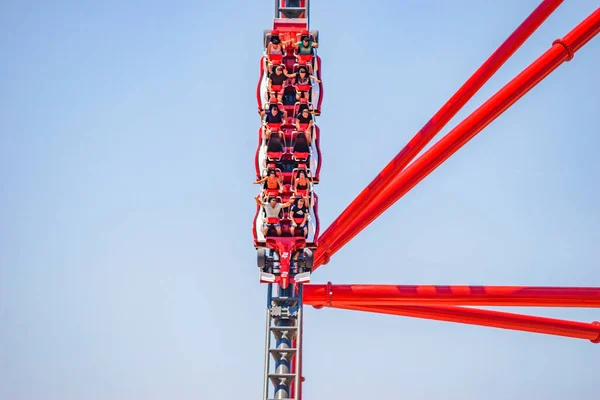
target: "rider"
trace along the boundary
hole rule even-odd
[[[312,142],[313,136],[312,138],[313,124],[313,119],[308,108],[303,108],[297,116],[295,120],[296,130],[299,132],[305,132],[307,140],[307,144],[310,146]]]
[[[292,215],[290,231],[291,235],[294,236],[297,227],[301,232],[302,236],[306,237],[308,233],[307,225],[309,213],[308,207],[304,203],[304,198],[298,198],[297,203],[291,207],[290,211]]]
[[[310,91],[311,85],[311,79],[315,80],[318,84],[322,82],[316,77],[312,75],[308,74],[307,67],[303,66],[300,66],[296,75],[295,81],[296,95],[296,100],[300,101],[301,97]]]
[[[271,70],[275,60],[280,62],[285,54],[284,47],[293,42],[293,40],[283,41],[282,43],[278,30],[272,30],[271,33],[271,38],[269,43],[267,46],[267,69]]]
[[[278,65],[273,68],[275,70],[269,74],[269,78],[268,87],[269,97],[277,97],[278,101],[282,103],[284,88],[285,90],[284,84],[287,79],[295,77],[294,73],[289,75],[282,65]]]
[[[268,111],[261,113],[264,117],[263,126],[263,133],[262,137],[264,141],[269,138],[272,130],[279,131],[281,125],[285,122],[286,116],[286,112],[281,112],[276,104],[271,103]]]
[[[254,184],[260,184],[264,182],[263,188],[265,192],[271,192],[277,191],[281,194],[283,187],[281,181],[278,176],[275,169],[269,169],[267,176],[264,177],[252,183]]]
[[[262,201],[259,194],[255,198],[257,204],[263,207],[267,216],[264,218],[263,229],[263,235],[266,237],[270,228],[275,228],[277,236],[281,236],[281,227],[280,223],[279,214],[282,209],[290,206],[294,202],[294,198],[292,196],[287,202],[283,204],[277,203],[277,197],[270,197],[268,204]]]
[[[310,184],[310,180],[307,176],[305,170],[299,170],[297,177],[294,181],[293,186],[293,191],[296,197],[304,197],[308,195]]]
[[[297,43],[293,43],[292,46],[298,50],[298,57],[299,61],[304,61],[307,65],[311,74],[312,74],[312,67],[311,63],[313,56],[313,49],[318,47],[318,43],[310,40],[308,31],[304,30],[301,34],[301,40]]]

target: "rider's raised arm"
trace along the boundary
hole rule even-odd
[[[261,200],[260,199],[260,194],[253,198],[256,200],[257,204],[261,206],[265,206],[267,204],[265,203]]]
[[[293,195],[286,203],[282,204],[282,208],[286,208],[293,204],[295,200],[295,198]]]

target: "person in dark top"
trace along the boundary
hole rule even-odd
[[[292,216],[291,221],[290,232],[292,236],[295,236],[296,228],[301,231],[302,236],[306,237],[308,233],[307,225],[309,214],[309,210],[305,203],[304,198],[298,198],[296,204],[291,207],[290,211]]]
[[[312,123],[313,118],[309,109],[305,107],[298,113],[297,117],[296,115],[297,124],[308,124]]]
[[[277,105],[271,105],[269,109],[269,110],[264,113],[265,121],[266,124],[281,124],[283,123],[284,113],[280,111]]]
[[[287,118],[287,112],[283,107],[283,105],[278,104],[278,102],[277,98],[271,98],[269,102],[266,106],[264,110],[260,111],[260,114],[261,118],[265,118],[268,114],[274,114],[273,116],[276,118],[280,118],[274,113],[272,113],[272,109],[277,108],[278,113],[276,114],[282,114],[283,119],[286,120]]]
[[[277,98],[279,102],[282,102],[284,89],[285,89],[284,82],[289,78],[293,78],[295,75],[287,73],[281,65],[277,65],[274,70],[269,76],[268,88],[269,96]]]
[[[313,120],[312,116],[308,108],[303,108],[298,114],[295,121],[296,129],[299,133],[302,132],[306,133],[307,143],[310,146],[312,142]]]
[[[322,83],[319,79],[312,75],[308,73],[306,66],[300,66],[295,77],[294,83],[296,90],[296,100],[299,101],[304,96],[308,96],[308,92],[309,92],[312,86],[311,79],[316,81],[318,83]]]
[[[262,132],[263,141],[269,139],[272,130],[277,132],[281,128],[281,124],[283,124],[285,120],[285,113],[279,110],[277,104],[271,104],[269,110],[263,113],[264,117]]]
[[[297,177],[294,181],[293,186],[293,191],[296,197],[307,197],[308,193],[309,193],[310,181],[306,174],[305,170],[299,170]]]
[[[308,104],[306,103],[301,103],[298,105],[298,109],[297,111],[295,115],[297,116],[297,115],[301,114],[304,109],[308,109],[310,113],[310,108]]]

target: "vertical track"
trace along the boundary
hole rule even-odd
[[[280,376],[291,375],[291,361],[288,357],[289,353],[284,353],[275,360],[275,373]],[[291,392],[291,382],[286,379],[281,379],[275,389],[275,399],[285,399],[290,398]],[[288,335],[282,335],[276,339],[276,349],[282,351],[292,349],[294,339]],[[278,319],[275,323],[276,326],[289,328],[293,327],[294,322],[288,319]],[[288,298],[291,291],[292,287],[284,289],[278,286],[279,298]],[[286,301],[278,301],[276,306],[284,307],[290,303]]]
[[[302,398],[301,392],[302,374],[302,360],[303,338],[303,330],[302,332],[303,324],[303,304],[302,300],[303,294],[303,285],[301,284],[297,286],[297,295],[299,300],[298,319],[297,317],[298,333],[296,343],[297,350],[295,360],[295,372],[297,376],[295,383],[295,388],[294,392],[297,400],[301,400]]]
[[[268,284],[267,293],[266,322],[265,345],[264,372],[263,395],[263,399],[268,399],[268,390],[269,384],[268,380],[269,366],[270,356],[269,352],[271,340],[271,332],[270,328],[271,322],[271,308],[270,308],[272,296],[272,290],[273,284]]]
[[[262,270],[261,282],[269,282],[267,293],[266,328],[263,393],[263,400],[281,400],[285,399],[302,400],[302,321],[303,317],[302,292],[302,283],[297,283],[294,278],[299,282],[306,282],[306,273],[312,269],[312,257],[314,253],[319,227],[317,207],[309,203],[308,207],[311,219],[307,222],[308,235],[304,243],[293,248],[267,245],[267,240],[261,232],[262,216],[259,209],[255,216],[253,233],[256,245],[259,249],[259,266],[272,256],[277,260],[277,264]],[[295,114],[303,104],[314,111],[313,118],[313,142],[310,147],[309,158],[296,157],[301,151],[290,148],[284,149],[281,163],[269,168],[281,169],[284,187],[294,181],[294,170],[305,169],[314,180],[307,194],[300,195],[312,199],[317,198],[312,185],[318,183],[321,158],[319,143],[320,132],[316,122],[316,116],[320,114],[322,85],[315,87],[313,82],[312,88],[301,97],[277,102],[288,114],[289,120],[281,124],[280,130],[288,144],[293,141],[296,133]],[[279,62],[291,73],[305,63],[312,63],[315,76],[320,77],[320,62],[315,48],[312,61],[290,53],[304,31],[309,31],[310,0],[289,1],[283,0],[275,0],[273,29],[287,44],[287,52]],[[312,248],[310,252],[305,250],[302,260],[305,269],[290,264],[289,285],[280,279],[283,275],[282,257],[270,253],[288,251],[292,254],[297,250]],[[261,75],[257,87],[258,111],[265,111],[271,99],[267,90],[268,86],[267,55],[266,51],[261,63]],[[260,141],[255,159],[257,177],[260,177],[265,167],[273,163],[274,157],[269,161],[266,145]],[[269,236],[269,241],[284,243],[289,240],[283,220],[293,218],[281,216],[282,238]],[[287,202],[286,197],[291,195],[283,189],[281,202]],[[318,44],[318,32],[314,31],[314,39]],[[271,275],[271,280],[266,280],[265,275]],[[295,81],[290,78],[288,85]],[[268,246],[271,250],[263,251]],[[310,264],[305,258],[310,257]],[[289,169],[290,163],[294,169]],[[265,35],[272,34],[265,31]]]
[[[265,362],[265,378],[263,394],[263,400],[269,400],[274,399],[278,400],[296,398],[301,391],[301,381],[300,377],[301,367],[301,359],[300,355],[302,339],[300,330],[302,305],[300,295],[294,295],[295,287],[291,286],[285,289],[277,285],[269,285],[268,299],[270,298],[267,315]],[[269,382],[271,382],[273,389],[273,397],[270,397]],[[271,347],[271,334],[275,339],[274,347]],[[272,296],[272,289],[277,290],[277,296]],[[302,293],[301,288],[298,293]]]

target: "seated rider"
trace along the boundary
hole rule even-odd
[[[293,47],[298,50],[298,60],[305,63],[308,67],[311,74],[313,73],[312,68],[311,62],[313,57],[313,49],[318,47],[318,43],[314,42],[310,40],[309,35],[307,31],[303,31],[302,33],[300,42],[296,43],[293,43]]]
[[[309,210],[305,203],[304,198],[298,198],[297,202],[292,206],[290,210],[292,218],[291,223],[290,232],[293,237],[296,231],[296,227],[300,231],[302,236],[306,237],[308,233],[308,229],[307,225],[309,214]]]
[[[315,80],[318,83],[322,83],[319,79],[312,75],[308,74],[307,67],[301,66],[298,70],[295,80],[296,96],[296,100],[299,102],[303,95],[308,97],[308,93],[311,87],[311,79]]]
[[[290,206],[294,202],[294,198],[290,198],[287,202],[283,204],[277,203],[277,197],[270,197],[268,203],[263,202],[260,198],[260,194],[255,197],[257,204],[263,207],[266,215],[264,219],[263,228],[263,235],[266,237],[269,231],[269,229],[274,228],[278,236],[281,236],[281,228],[279,214],[282,209]]]
[[[297,132],[303,132],[306,134],[306,138],[309,146],[310,146],[312,142],[313,122],[313,118],[308,108],[303,108],[298,114],[295,120],[295,124]]]
[[[269,43],[267,46],[267,70],[271,70],[274,63],[274,61],[280,63],[285,53],[284,47],[293,42],[292,38],[291,40],[281,42],[281,38],[279,36],[279,31],[274,29],[271,33],[271,38]]]
[[[287,112],[284,108],[282,104],[278,103],[278,99],[274,97],[270,99],[268,105],[266,106],[264,110],[263,110],[258,113],[263,117],[265,116],[267,111],[269,110],[273,107],[278,107],[278,110],[283,113],[284,119],[287,118]]]
[[[264,177],[252,183],[254,184],[260,184],[264,182],[263,188],[266,193],[274,194],[275,193],[281,193],[283,188],[281,181],[278,176],[275,169],[269,169],[267,176]]]
[[[310,180],[307,176],[305,170],[299,170],[297,177],[294,181],[293,186],[293,191],[296,197],[307,197],[309,192]]]
[[[279,131],[280,127],[285,121],[285,113],[280,111],[277,104],[270,103],[269,110],[263,113],[264,117],[263,126],[263,140],[268,139],[272,130]]]
[[[282,65],[278,65],[274,67],[274,72],[271,72],[269,76],[268,89],[269,97],[276,97],[280,103],[282,102],[284,89],[285,89],[284,85],[285,81],[289,78],[293,78],[295,75],[287,73]]]

